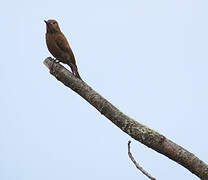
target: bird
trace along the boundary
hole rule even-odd
[[[72,74],[76,76],[77,78],[81,79],[80,75],[79,74],[75,59],[75,57],[71,48],[64,34],[62,33],[57,21],[52,19],[48,19],[50,20],[44,20],[44,21],[46,24],[46,44],[49,51],[55,58],[58,62],[61,62],[68,65],[71,68]]]

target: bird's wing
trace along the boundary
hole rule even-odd
[[[60,35],[56,36],[55,41],[57,45],[62,51],[67,52],[72,52],[72,51],[69,45],[67,40],[63,34],[58,34]]]

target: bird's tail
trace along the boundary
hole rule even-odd
[[[82,80],[82,79],[79,74],[78,69],[76,65],[77,64],[73,64],[72,63],[68,64],[70,67],[72,71],[72,74],[76,76],[78,78]]]

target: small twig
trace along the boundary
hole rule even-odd
[[[130,145],[131,141],[129,139],[128,144],[128,154],[130,158],[137,168],[138,169],[145,175],[150,179],[152,180],[156,180],[157,179],[153,177],[139,165],[136,161],[132,155],[130,151]]]

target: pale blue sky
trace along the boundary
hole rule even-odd
[[[103,1],[95,0],[23,1],[5,1],[1,3],[1,49],[0,74],[1,87],[0,100],[1,117],[0,122],[0,180],[37,180],[102,179],[118,179],[122,180],[131,179],[147,179],[134,166],[127,156],[127,142],[131,138],[116,127],[107,119],[101,115],[82,98],[66,87],[49,74],[48,70],[42,63],[45,58],[50,56],[45,43],[45,19],[56,19],[70,43],[75,55],[80,74],[85,81],[125,113],[140,122],[158,131],[175,142],[192,152],[207,163],[208,143],[207,139],[208,115],[208,60],[208,0],[177,0],[173,1],[157,0],[144,1],[140,0],[107,0]],[[138,162],[155,177],[161,180],[172,179],[194,180],[199,179],[183,167],[132,139],[132,152]]]

